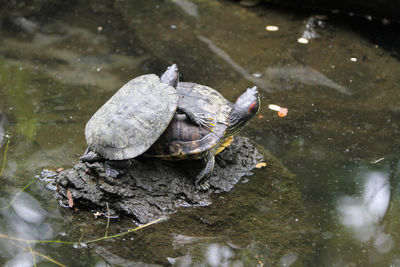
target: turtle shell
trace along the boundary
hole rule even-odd
[[[177,87],[177,91],[179,95],[178,106],[187,108],[191,111],[213,119],[212,123],[216,125],[211,130],[204,127],[199,127],[195,125],[183,114],[176,113],[173,118],[170,124],[165,131],[149,150],[145,154],[145,156],[164,157],[171,159],[199,158],[206,151],[223,141],[225,136],[225,131],[228,126],[228,120],[233,104],[228,101],[218,92],[212,88],[194,83],[180,82]]]
[[[127,83],[114,94],[91,118],[86,125],[85,130],[85,136],[90,150],[95,152],[106,159],[115,160],[122,160],[136,157],[144,152],[155,142],[168,126],[175,113],[178,101],[178,94],[175,88],[165,83],[161,82],[159,77],[154,74],[148,74],[133,79]]]

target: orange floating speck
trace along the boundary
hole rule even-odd
[[[278,116],[281,117],[285,117],[287,115],[288,111],[288,109],[286,108],[281,108],[278,112]]]
[[[264,162],[260,162],[256,164],[255,167],[256,168],[260,169],[267,166],[268,165]]]

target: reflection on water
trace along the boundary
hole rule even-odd
[[[360,195],[355,197],[351,196],[345,196],[338,199],[337,209],[340,216],[340,221],[353,235],[356,239],[362,242],[367,242],[371,241],[376,249],[381,253],[385,253],[390,251],[393,245],[393,239],[390,234],[384,233],[384,224],[382,224],[382,220],[386,213],[389,205],[390,197],[390,186],[388,174],[380,172],[369,172],[359,179],[359,189]]]
[[[172,0],[172,2],[176,4],[178,6],[187,14],[191,16],[196,17],[198,16],[198,6],[194,3],[188,0]]]
[[[2,232],[14,237],[30,240],[43,240],[50,239],[53,235],[52,227],[47,223],[45,221],[47,217],[47,213],[36,199],[24,192],[20,192],[18,196],[9,208],[2,210],[2,219],[4,223],[0,228]],[[9,240],[5,239],[0,239],[2,250],[7,251],[8,254],[12,256],[6,264],[8,266],[30,266],[32,259],[32,254],[28,252],[24,252],[21,247],[29,251],[27,242]],[[6,206],[11,200],[2,199],[2,207]],[[30,244],[31,249],[35,249],[35,242]],[[9,242],[13,243],[15,245],[10,247]]]
[[[265,72],[265,83],[278,83],[273,87],[279,87],[277,86],[280,82],[280,88],[284,89],[290,89],[286,86],[285,88],[283,81],[289,81],[294,82],[294,81],[302,83],[306,85],[318,86],[322,86],[334,89],[343,94],[350,95],[351,93],[347,88],[340,85],[335,82],[316,70],[310,67],[306,66],[298,66],[294,67],[268,67]]]
[[[298,258],[298,254],[294,252],[289,252],[281,257],[280,262],[280,266],[284,267],[288,267],[295,263]]]
[[[205,43],[209,46],[210,50],[225,61],[227,63],[235,70],[244,78],[253,83],[257,85],[258,87],[267,91],[269,90],[264,81],[263,81],[252,75],[244,68],[237,63],[223,50],[214,44],[211,40],[207,38],[202,36],[198,36],[198,39]]]
[[[350,95],[351,93],[347,88],[338,84],[313,68],[306,66],[269,67],[268,66],[264,72],[259,72],[251,74],[243,67],[236,62],[223,50],[217,46],[209,39],[203,36],[198,36],[198,39],[207,44],[212,52],[221,58],[242,76],[242,77],[256,85],[260,88],[267,92],[271,92],[273,88],[279,88],[279,90],[292,89],[293,87],[292,82],[299,82],[306,85],[322,86],[334,89],[343,94]]]
[[[215,267],[220,266],[230,266],[230,259],[233,255],[233,253],[230,248],[226,246],[222,246],[216,243],[209,245],[207,249],[206,254],[207,263],[211,266]]]
[[[235,255],[231,248],[225,245],[222,245],[218,243],[209,243],[202,251],[203,257],[203,261],[199,262],[195,259],[189,254],[178,258],[168,258],[169,263],[178,266],[206,266],[219,267],[217,266],[226,267],[231,266],[240,267],[244,266],[241,260],[233,259]]]
[[[114,52],[110,46],[109,41],[101,32],[91,31],[87,29],[64,24],[61,22],[49,26],[41,31],[35,31],[31,32],[30,41],[8,38],[3,40],[3,45],[0,49],[0,51],[11,57],[6,61],[21,68],[33,69],[40,71],[49,75],[58,81],[69,85],[92,86],[108,91],[110,90],[114,91],[117,85],[121,83],[121,77],[115,70],[122,69],[126,71],[130,71],[138,66],[143,59],[139,57],[134,57],[122,56]],[[24,51],[24,57],[19,57],[20,51]],[[129,75],[134,77],[134,72]]]
[[[4,138],[5,136],[5,129],[4,127],[6,123],[6,116],[4,114],[0,114],[0,148],[2,147]]]

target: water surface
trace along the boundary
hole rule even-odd
[[[52,195],[40,182],[35,182],[13,200],[16,193],[31,181],[41,168],[71,167],[86,147],[83,130],[87,120],[113,93],[131,78],[146,73],[161,73],[171,63],[179,64],[182,80],[198,82],[215,88],[232,101],[246,88],[256,85],[260,88],[262,105],[260,112],[241,133],[272,152],[289,170],[280,169],[293,180],[282,182],[278,176],[272,181],[263,177],[263,170],[258,170],[231,192],[216,196],[212,206],[181,209],[167,221],[150,227],[136,234],[94,244],[89,248],[55,244],[31,244],[33,250],[48,256],[67,266],[89,266],[155,264],[226,266],[291,266],[371,266],[400,265],[399,248],[399,175],[400,79],[398,73],[400,66],[396,52],[377,30],[393,33],[394,29],[357,19],[330,15],[315,28],[315,38],[303,44],[296,41],[309,30],[310,18],[315,15],[282,10],[263,5],[248,9],[227,1],[173,1],[121,2],[99,2],[83,5],[77,3],[48,17],[27,17],[32,24],[21,24],[12,17],[2,24],[0,46],[0,129],[1,152],[5,151],[7,140],[11,136],[4,173],[0,178],[0,201],[2,208],[0,218],[0,233],[27,239],[43,240],[59,238],[74,241],[102,235],[106,226],[105,217],[95,219],[92,213],[83,211],[76,212],[59,207]],[[32,256],[26,243],[0,238],[0,263],[10,266],[33,266]],[[135,226],[131,220],[122,218],[111,221],[110,232],[117,233]],[[281,119],[267,104],[277,104],[289,109],[288,115]],[[275,32],[265,31],[266,25],[276,25],[280,29]],[[375,31],[374,39],[364,33],[369,26]],[[36,262],[45,265],[43,258],[36,256]]]

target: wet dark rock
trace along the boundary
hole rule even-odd
[[[214,171],[209,181],[211,189],[207,191],[200,191],[195,187],[191,178],[195,176],[201,166],[201,161],[184,161],[172,162],[153,159],[137,159],[133,164],[122,176],[116,179],[106,177],[104,163],[77,163],[73,168],[62,171],[58,173],[50,170],[43,170],[39,178],[47,183],[49,189],[56,189],[56,195],[64,206],[68,206],[67,189],[72,193],[75,206],[107,212],[107,202],[109,213],[113,216],[122,214],[132,216],[138,223],[146,223],[167,214],[175,212],[178,207],[199,206],[205,206],[211,204],[210,195],[217,193],[229,191],[244,175],[251,175],[251,171],[257,163],[263,160],[263,156],[251,143],[247,138],[237,136],[231,146],[226,149],[216,157],[216,163]]]

